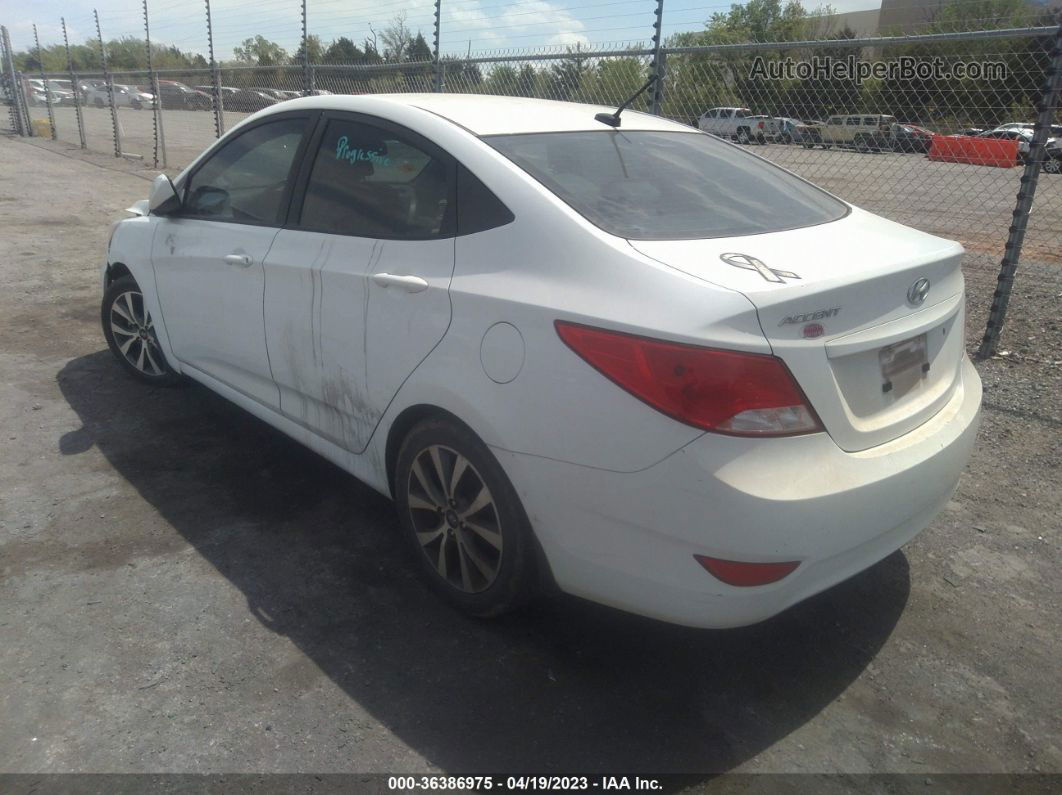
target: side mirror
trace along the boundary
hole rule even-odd
[[[161,174],[153,181],[148,200],[149,212],[155,215],[165,215],[172,214],[181,208],[181,202],[173,183],[167,175]]]

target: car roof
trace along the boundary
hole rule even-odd
[[[302,107],[331,110],[346,110],[374,114],[386,113],[387,106],[415,107],[447,119],[477,135],[513,134],[539,132],[582,131],[602,131],[610,128],[594,119],[595,113],[615,111],[616,107],[527,98],[466,94],[409,93],[405,94],[344,95],[312,96],[289,100],[269,112],[287,112]],[[628,109],[621,116],[623,130],[651,130],[691,132],[690,127],[658,117]]]

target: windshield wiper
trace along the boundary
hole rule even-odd
[[[614,113],[599,113],[594,116],[595,120],[615,128],[621,127],[620,114],[636,99],[643,93],[658,79],[656,75],[652,75],[647,81],[639,90],[619,106]]]

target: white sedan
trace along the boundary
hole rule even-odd
[[[138,110],[153,107],[154,103],[154,95],[133,85],[113,84],[115,107],[130,107]],[[85,103],[100,108],[107,106],[110,101],[106,83],[89,88],[85,94]]]
[[[238,124],[171,182],[165,175],[113,230],[103,276],[102,329],[122,367],[151,385],[194,379],[311,448],[395,501],[403,532],[432,588],[474,616],[497,615],[549,586],[642,615],[695,626],[724,627],[758,622],[876,563],[924,529],[950,497],[974,444],[981,400],[980,380],[964,352],[962,246],[876,217],[725,141],[661,118],[626,110],[618,120],[602,107],[517,98],[413,94],[309,97],[278,104]]]

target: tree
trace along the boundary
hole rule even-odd
[[[242,44],[234,48],[233,52],[237,61],[250,65],[269,66],[284,65],[290,60],[287,53],[280,45],[265,38],[260,34],[244,40]]]
[[[309,62],[313,64],[318,64],[323,62],[324,52],[324,48],[318,35],[311,34],[307,36],[305,44],[305,50],[309,55]],[[304,63],[304,46],[302,42],[293,57],[295,63]]]
[[[550,98],[565,101],[569,100],[578,93],[583,79],[590,71],[585,59],[578,55],[578,46],[575,52],[569,47],[567,51],[569,56],[550,67],[550,80],[549,84]]]
[[[514,95],[518,82],[518,72],[513,66],[506,64],[497,64],[490,71],[485,82],[486,93],[498,95]]]
[[[380,35],[384,45],[384,51],[383,56],[385,61],[398,63],[407,60],[409,52],[414,42],[413,34],[405,22],[406,16],[404,11],[393,17],[391,22]]]
[[[432,50],[428,45],[422,34],[418,31],[408,51],[407,60],[411,62],[427,62],[433,60],[433,54]]]
[[[325,51],[323,57],[323,62],[331,64],[359,64],[365,59],[365,53],[347,37],[340,37],[332,42]]]

